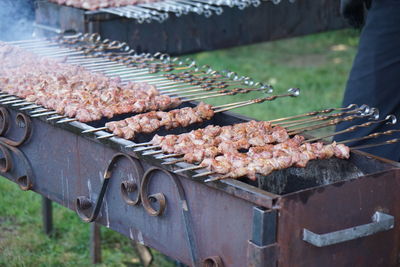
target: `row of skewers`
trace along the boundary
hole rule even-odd
[[[3,103],[22,107],[26,110],[33,110],[31,115],[35,117],[57,115],[47,119],[52,120],[67,118],[58,122],[68,122],[76,120],[83,122],[98,120],[104,117],[110,118],[117,114],[130,113],[140,113],[148,110],[159,111],[142,116],[142,122],[147,121],[150,117],[154,123],[156,114],[159,125],[151,128],[168,127],[176,127],[176,123],[171,121],[171,115],[180,119],[179,126],[202,121],[203,114],[199,114],[188,108],[184,109],[188,113],[179,111],[165,112],[158,112],[163,110],[173,108],[184,102],[227,95],[257,91],[272,92],[271,87],[260,84],[256,84],[248,79],[231,78],[232,73],[225,76],[207,67],[206,71],[195,68],[193,72],[176,72],[159,78],[150,77],[144,81],[142,75],[143,71],[131,73],[132,69],[120,64],[114,67],[115,62],[92,62],[92,58],[87,58],[88,54],[81,49],[80,54],[65,58],[71,51],[66,54],[57,46],[51,49],[47,43],[43,46],[22,43],[22,46],[40,54],[55,57],[56,59],[43,58],[18,48],[4,44],[0,44],[0,55],[2,59],[0,78],[0,83],[4,91],[15,96],[3,99]],[[61,43],[78,44],[79,48],[90,49],[95,52],[118,49],[124,46],[119,43],[104,41],[100,42],[93,35],[88,38],[87,35],[82,38],[63,39]],[[214,107],[203,105],[198,107],[208,107],[208,114],[213,114],[213,110],[220,112],[241,106],[273,100],[279,97],[298,95],[298,89],[292,89],[286,94],[278,95]],[[140,65],[133,64],[133,67],[145,68],[143,67],[160,68],[160,63],[155,63],[155,57],[146,56],[144,59],[138,55],[134,56]],[[117,60],[125,60],[125,64],[131,68],[133,61],[126,62],[132,56],[122,57],[118,53]],[[174,67],[186,70],[194,64],[182,67],[183,62],[178,62]],[[219,88],[236,87],[232,89],[225,89],[214,92],[207,93],[217,87]],[[139,82],[124,81],[124,77],[131,77]],[[179,82],[163,83],[164,77]],[[163,54],[166,58],[158,61],[176,62]],[[182,100],[174,95],[179,93],[188,99]],[[159,90],[148,82],[155,80]],[[188,82],[195,82],[195,86],[186,87]],[[104,75],[93,72],[107,70]],[[119,74],[118,78],[107,78],[108,73],[111,77]],[[130,133],[125,136],[133,138],[135,134]],[[31,67],[40,62],[38,69]],[[165,125],[167,116],[170,121],[169,125]],[[85,69],[72,64],[84,65]],[[247,85],[247,88],[240,88],[239,85]],[[80,46],[89,39],[85,46]],[[121,67],[128,70],[121,72]],[[119,131],[118,136],[124,136]],[[206,91],[201,94],[197,91]],[[192,114],[190,119],[187,114]]]
[[[348,128],[342,132],[353,131],[361,127],[367,127],[374,123],[395,123],[395,119],[392,115],[378,121],[376,111],[365,106],[359,107],[351,104],[348,108],[330,109],[275,120],[267,123],[251,122],[244,127],[255,131],[247,131],[241,126],[210,126],[181,136],[169,135],[162,137],[156,135],[150,142],[131,145],[136,151],[162,159],[166,165],[195,164],[187,168],[180,168],[175,172],[191,171],[204,169],[208,171],[196,175],[201,176],[219,174],[211,180],[231,177],[236,178],[246,176],[254,180],[257,174],[266,175],[272,171],[293,166],[304,167],[309,160],[333,157],[348,158],[348,149],[342,144],[325,145],[317,141],[323,137],[308,140],[298,134],[311,130],[337,124],[343,121],[349,121],[368,116],[375,120]],[[124,85],[129,84],[131,78],[148,86],[148,90],[156,95],[171,94],[188,91],[193,92],[213,90],[208,88],[209,84],[216,86],[216,80],[220,82],[219,86],[225,86],[221,79],[230,86],[241,83],[251,88],[250,91],[262,90],[271,92],[270,87],[255,83],[246,78],[237,78],[236,74],[217,72],[206,66],[200,69],[191,61],[183,62],[177,59],[172,59],[166,55],[137,55],[122,43],[101,40],[94,35],[83,35],[70,38],[61,38],[56,42],[18,43],[23,47],[32,49],[36,53],[53,57],[69,64],[83,65],[91,71],[102,73],[106,76],[122,75],[121,79],[113,82],[120,82]],[[133,140],[138,133],[152,133],[161,127],[168,129],[182,127],[209,120],[217,113],[229,109],[260,102],[273,100],[279,97],[299,95],[298,89],[292,89],[287,93],[213,107],[201,102],[197,106],[165,111],[157,110],[132,116],[124,120],[108,122],[104,127],[89,129],[83,133],[94,132],[98,138],[111,138],[117,136]],[[0,97],[0,103],[18,106],[22,110],[32,110],[31,114],[36,117],[57,115],[48,119],[62,119],[58,122],[77,120],[75,118],[63,120],[66,116],[27,101],[23,99],[17,99],[4,92]],[[396,130],[368,135],[363,138],[372,138],[382,135],[394,134]],[[238,87],[229,91],[233,92],[247,89]],[[397,138],[384,143],[398,142]],[[157,85],[157,94],[151,85]],[[208,94],[199,96],[207,98]],[[328,137],[341,132],[324,136]],[[188,87],[187,83],[195,83]],[[104,130],[111,132],[106,134]]]
[[[161,23],[162,22],[169,18],[169,13],[172,13],[178,17],[192,13],[209,17],[214,14],[221,15],[224,11],[223,7],[227,7],[231,8],[236,7],[242,10],[251,6],[257,7],[261,4],[261,0],[125,0],[121,1],[109,0],[50,0],[50,1],[61,5],[65,5],[83,9],[85,9],[87,14],[102,13],[108,13],[122,17],[134,19],[139,23],[157,21]],[[278,4],[281,0],[272,0],[273,3]]]
[[[344,144],[355,140],[348,140],[338,143],[334,142],[326,144],[320,141],[324,138],[352,131],[378,123],[396,124],[396,119],[392,114],[383,119],[379,120],[377,111],[366,106],[359,108],[354,106],[337,109],[329,109],[266,122],[258,122],[252,121],[231,126],[215,126],[211,125],[201,129],[178,135],[155,136],[150,142],[132,145],[137,152],[144,152],[143,155],[152,155],[164,161],[163,165],[174,165],[179,167],[174,173],[178,173],[199,170],[206,170],[192,176],[194,177],[215,176],[204,181],[214,181],[229,178],[247,177],[254,180],[259,175],[265,176],[274,171],[288,168],[293,166],[298,167],[305,167],[310,160],[331,158],[348,159],[350,155],[350,148]],[[310,130],[336,124],[341,122],[355,119],[354,117],[360,118],[370,117],[372,120],[349,128],[343,131],[316,138],[307,139],[297,133],[310,129]],[[338,118],[335,114],[342,114],[341,120],[335,119],[327,123],[312,126],[289,129],[282,127],[282,125],[298,125],[304,121],[316,122],[324,116],[314,114],[323,113],[329,113],[336,110],[340,110],[330,116]],[[372,134],[358,139],[375,138],[382,135],[390,135],[400,131],[400,130],[390,130],[385,132]],[[396,138],[377,144],[368,146],[390,144],[400,141],[400,139]],[[358,116],[346,115],[357,112]],[[189,163],[191,167],[181,168]],[[309,119],[303,118],[313,116]]]

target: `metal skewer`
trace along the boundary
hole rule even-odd
[[[195,167],[190,167],[182,169],[179,169],[172,172],[176,173],[179,173],[188,171],[201,169],[205,167],[201,166],[193,166]]]
[[[345,133],[354,131],[360,128],[368,127],[374,124],[377,124],[385,122],[388,124],[392,125],[396,124],[397,120],[396,116],[392,115],[388,115],[385,119],[373,121],[366,122],[359,125],[355,125],[343,130],[330,134],[320,137],[309,139],[304,141],[303,143],[307,143],[312,142],[337,135],[339,135]]]
[[[143,146],[148,145],[152,145],[152,142],[147,142],[143,143],[138,143],[130,145],[125,146],[126,148],[130,148]]]
[[[360,113],[358,114],[366,114],[365,110],[369,111],[369,107],[365,108],[365,105],[364,107],[360,107],[352,110],[344,111],[327,115],[319,115],[312,117],[310,117],[293,121],[280,122],[275,125],[277,125],[288,128],[298,126],[300,125],[312,123],[320,121],[327,120],[335,118],[338,118],[347,115]]]
[[[395,138],[397,139],[393,139],[379,143],[375,144],[362,145],[353,147],[350,148],[353,149],[362,149],[369,148],[377,146],[387,145],[388,144],[392,144],[396,143],[400,141],[400,138]]]
[[[82,131],[82,133],[90,133],[100,131],[109,129],[106,127],[102,127],[98,128],[90,129]]]
[[[157,159],[161,159],[172,158],[183,156],[185,154],[169,154],[165,155],[157,157]]]
[[[376,138],[383,135],[392,135],[394,133],[400,132],[400,130],[387,130],[389,131],[373,133],[363,137],[350,139],[338,142],[335,143],[340,144],[344,144],[346,143],[358,141],[367,139]]]
[[[152,155],[161,154],[165,152],[161,150],[159,151],[152,151],[143,153],[142,155]]]
[[[314,116],[319,114],[330,113],[334,111],[346,110],[356,108],[358,108],[359,107],[355,104],[350,104],[349,106],[342,108],[331,108],[318,111],[315,111],[302,114],[288,117],[280,118],[268,121],[271,122],[278,122],[283,121],[300,118],[303,117]]]

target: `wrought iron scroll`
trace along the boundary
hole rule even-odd
[[[199,266],[199,264],[197,253],[197,246],[190,216],[189,207],[185,195],[184,190],[178,178],[178,177],[167,171],[159,168],[151,168],[144,174],[140,186],[137,179],[136,182],[129,180],[122,181],[120,187],[123,200],[129,205],[137,205],[141,202],[146,212],[152,216],[161,216],[163,213],[167,204],[165,195],[162,193],[158,193],[149,195],[148,188],[153,175],[158,172],[162,172],[165,176],[169,177],[177,189],[180,203],[182,218],[185,228],[185,233],[187,242],[190,249],[190,255],[192,262],[192,266]],[[76,212],[83,221],[88,222],[93,222],[98,218],[111,176],[112,177],[114,168],[116,164],[120,159],[124,158],[128,159],[135,168],[136,174],[140,177],[142,176],[143,170],[139,161],[126,154],[120,153],[116,153],[109,162],[105,171],[103,180],[99,195],[95,201],[86,196],[80,196],[76,198]],[[149,201],[154,201],[158,203],[159,207],[156,211]],[[138,190],[136,197],[132,199],[129,194]]]
[[[214,257],[209,257],[203,260],[203,267],[222,267],[224,266],[222,260],[219,256],[212,256]]]
[[[162,215],[165,209],[166,205],[166,199],[164,193],[158,193],[149,195],[148,191],[148,187],[152,178],[154,173],[161,172],[172,180],[178,192],[180,203],[182,218],[183,222],[185,226],[185,233],[190,253],[192,264],[192,266],[199,266],[197,245],[196,243],[193,225],[191,219],[189,207],[186,198],[184,190],[180,182],[179,178],[175,175],[165,170],[160,168],[155,167],[146,171],[143,178],[140,191],[142,202],[144,208],[150,215],[154,216],[158,216]],[[156,210],[151,206],[150,201],[157,201],[159,204],[159,208],[160,209]]]
[[[25,174],[14,179],[21,189],[25,191],[30,190],[33,186],[32,180],[33,176],[33,171],[31,165],[29,161],[25,155],[18,147],[26,143],[31,135],[32,131],[32,124],[30,118],[26,115],[22,113],[17,113],[15,120],[15,124],[21,128],[23,128],[23,135],[17,140],[13,140],[4,136],[6,135],[10,127],[10,115],[8,110],[4,107],[0,107],[0,149],[3,155],[3,162],[0,166],[0,173],[8,173],[12,170],[14,165],[12,159],[13,159],[12,155],[17,156],[19,164],[24,164]]]
[[[101,208],[107,188],[115,166],[120,159],[125,158],[129,160],[134,166],[136,171],[140,174],[144,173],[140,164],[137,160],[126,154],[120,153],[116,153],[113,157],[109,162],[105,171],[101,188],[99,195],[96,201],[92,201],[89,197],[83,196],[77,197],[75,205],[77,213],[83,221],[88,222],[92,222],[96,220],[100,212]],[[132,205],[137,205],[140,201],[140,195],[138,192],[136,199],[132,200],[129,196],[129,193],[134,191],[140,186],[130,181],[123,181],[121,185],[121,191],[124,199],[127,204]]]

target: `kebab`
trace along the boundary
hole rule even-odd
[[[182,101],[178,98],[174,98],[164,95],[160,95],[158,90],[154,86],[144,83],[138,83],[130,82],[126,84],[122,84],[119,78],[110,78],[97,73],[92,73],[79,66],[71,65],[52,59],[46,59],[12,46],[0,44],[0,57],[2,61],[0,68],[0,85],[3,91],[12,94],[54,110],[67,116],[76,118],[83,122],[97,120],[104,116],[109,118],[115,115],[130,112],[136,113],[151,110],[163,110],[178,106]]]
[[[250,122],[238,124],[231,126],[216,126],[210,125],[203,129],[194,130],[188,133],[177,135],[173,135],[161,136],[155,135],[151,142],[152,146],[143,148],[136,149],[136,151],[142,151],[154,148],[162,148],[156,153],[172,153],[172,155],[184,155],[184,159],[189,162],[196,162],[200,161],[205,157],[211,157],[231,151],[236,151],[240,149],[247,149],[252,146],[263,145],[276,142],[284,142],[289,138],[285,129],[281,127],[272,127],[270,123],[266,122],[262,122],[250,121]],[[144,154],[155,154],[154,152]]]
[[[72,6],[77,8],[81,8],[91,10],[95,10],[100,8],[115,7],[125,6],[129,5],[133,5],[141,3],[146,3],[153,2],[155,1],[147,0],[50,0],[50,1],[61,5],[65,5]]]
[[[210,171],[206,174],[219,174],[224,176],[209,179],[206,181],[213,181],[228,178],[238,178],[246,176],[250,179],[255,180],[257,173],[264,176],[268,175],[274,171],[288,168],[293,166],[298,167],[305,167],[310,160],[319,159],[326,159],[334,157],[342,159],[348,159],[350,156],[350,148],[342,144],[338,144],[334,143],[326,145],[320,142],[315,143],[307,143],[300,146],[288,146],[275,151],[275,155],[263,157],[258,153],[252,155],[240,153],[229,153],[213,158],[206,158],[200,163],[199,168],[206,168]]]
[[[294,97],[299,95],[299,89],[295,88],[292,88],[287,91],[289,93],[250,100],[227,104],[214,107],[208,104],[201,102],[195,107],[187,107],[166,112],[160,111],[154,111],[142,114],[140,114],[118,121],[107,122],[104,127],[90,129],[83,131],[83,133],[98,132],[96,131],[107,130],[113,133],[112,134],[99,136],[98,139],[108,138],[115,136],[121,137],[127,139],[134,139],[138,133],[150,133],[154,132],[162,127],[169,129],[180,127],[186,127],[193,124],[203,122],[212,118],[217,113],[257,103],[262,103],[266,101],[272,101],[280,97],[285,97],[289,96]]]

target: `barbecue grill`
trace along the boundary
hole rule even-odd
[[[0,148],[2,156],[0,172],[8,179],[18,184],[22,190],[32,190],[73,210],[86,222],[95,222],[112,229],[140,243],[154,248],[169,256],[192,266],[341,266],[394,266],[398,264],[398,228],[400,209],[396,204],[400,199],[395,190],[400,178],[398,163],[353,150],[349,160],[334,159],[313,161],[305,168],[294,168],[278,171],[254,181],[244,178],[239,180],[227,179],[210,183],[203,182],[211,176],[195,166],[182,162],[165,164],[175,159],[154,149],[143,149],[153,135],[138,135],[134,141],[112,136],[109,132],[96,129],[104,126],[106,120],[84,123],[63,116],[13,96],[3,93],[0,102]],[[12,43],[40,54],[55,57],[69,56],[67,61],[82,64],[93,70],[107,71],[111,68],[124,68],[132,74],[129,78],[152,81],[161,88],[168,82],[176,88],[183,84],[178,92],[183,98],[185,91],[202,89],[205,97],[234,92],[238,87],[271,92],[269,86],[244,79],[237,79],[228,73],[224,80],[234,81],[225,93],[208,92],[201,86],[190,84],[191,80],[167,80],[166,73],[196,72],[199,68],[191,61],[185,62],[159,54],[152,56],[136,55],[137,62],[123,61],[124,57],[132,54],[126,44],[100,40],[97,35],[79,35],[70,37],[16,42]],[[336,109],[330,109],[303,115],[319,125],[304,128],[298,120],[292,121],[297,131],[333,125],[348,117],[375,116],[375,112],[348,113],[346,117],[323,117]],[[158,134],[187,132],[193,128],[210,124],[223,125],[245,122],[251,119],[224,110],[202,124],[171,130],[159,129]],[[350,112],[358,107],[351,106],[339,112]],[[204,73],[212,76],[213,70],[206,66]],[[379,121],[395,122],[392,116]],[[182,106],[194,106],[194,102],[186,101]],[[393,138],[387,144],[399,141]],[[275,121],[285,121],[287,117]]]
[[[209,2],[197,0],[171,1],[166,1],[147,4],[152,5],[151,12],[156,12],[158,15],[149,15],[147,7],[142,7],[142,11],[138,13],[125,11],[131,7],[112,8],[90,11],[73,7],[60,5],[46,1],[39,1],[36,10],[36,24],[39,34],[48,34],[55,31],[59,33],[73,30],[77,32],[98,33],[105,38],[127,42],[135,51],[155,53],[161,51],[176,55],[200,51],[217,49],[314,33],[323,31],[339,29],[346,27],[344,20],[340,16],[337,2],[332,0],[316,1],[309,0],[297,1],[240,1],[234,0]],[[185,5],[197,11],[180,15],[179,10]],[[153,6],[160,5],[166,5],[167,2],[180,8],[176,11],[167,7],[161,9]],[[196,2],[195,6],[183,2]],[[242,9],[242,4],[249,5],[246,9]],[[214,14],[208,18],[202,14]],[[223,3],[232,3],[232,8]],[[197,5],[203,6],[198,9]],[[222,9],[222,14],[218,15]],[[150,20],[148,24],[145,20]]]

